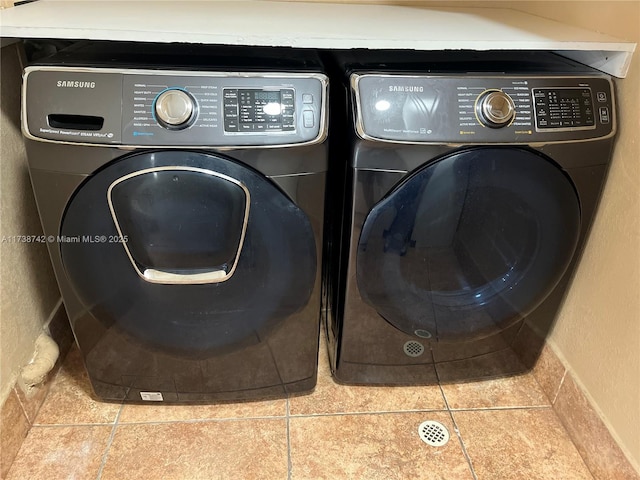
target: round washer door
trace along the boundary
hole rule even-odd
[[[243,342],[257,342],[273,328],[307,304],[315,284],[317,265],[315,236],[307,216],[267,178],[249,168],[222,156],[204,153],[163,151],[135,154],[116,161],[86,180],[79,188],[67,207],[61,226],[61,236],[69,240],[61,243],[61,254],[66,274],[83,304],[104,327],[119,329],[135,341],[160,350],[190,356],[208,355]]]
[[[573,184],[559,167],[548,159],[529,150],[510,148],[478,148],[455,152],[416,170],[398,185],[370,211],[363,225],[358,245],[356,265],[360,296],[391,324],[409,334],[444,342],[464,342],[488,336],[504,330],[537,307],[555,287],[567,268],[575,252],[580,230],[580,205]]]

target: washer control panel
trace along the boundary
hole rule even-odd
[[[585,129],[594,129],[596,125],[593,103],[592,92],[590,88],[572,88],[541,88],[532,90],[535,107],[536,128],[540,131],[551,131]]]
[[[296,126],[295,119],[295,92],[292,88],[278,89],[246,89],[228,88],[223,90],[224,108],[224,130],[228,133],[248,133],[260,131],[274,132],[295,131]]]
[[[461,76],[363,73],[351,75],[351,84],[355,105],[357,134],[362,138],[394,142],[419,143],[531,143],[535,142],[550,143],[602,138],[615,134],[615,117],[612,82],[608,76],[597,74],[577,77],[567,76],[522,76],[469,74]]]
[[[326,138],[326,113],[327,77],[319,73],[263,72],[197,72],[136,70],[101,68],[42,67],[26,68],[23,83],[23,129],[30,138],[77,143],[134,146],[257,147],[295,145],[317,143]]]

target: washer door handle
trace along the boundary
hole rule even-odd
[[[249,190],[241,181],[219,172],[190,166],[169,165],[135,171],[117,179],[108,187],[107,200],[115,227],[120,237],[130,239],[122,245],[137,274],[147,282],[161,284],[203,284],[224,282],[234,274],[241,254],[246,234],[251,203]],[[205,224],[211,237],[195,246],[181,238],[190,235],[181,229],[182,222],[190,222],[188,213],[177,222],[161,208],[144,208],[143,205],[161,203],[164,196],[177,205],[188,205],[188,210],[197,212],[191,222],[196,225]],[[200,252],[200,248],[205,251],[195,260],[189,257],[189,252]],[[141,224],[151,224],[144,232],[134,227]],[[200,232],[191,230],[191,237],[199,238],[203,236]],[[204,196],[205,191],[216,192],[215,198]],[[238,215],[223,215],[221,211],[234,213]],[[222,233],[213,235],[212,230]]]
[[[206,272],[190,273],[176,273],[163,271],[155,269],[145,269],[142,273],[143,278],[151,283],[174,284],[200,284],[215,283],[223,281],[227,279],[230,275],[224,270],[214,270]]]

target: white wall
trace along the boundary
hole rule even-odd
[[[55,281],[45,244],[36,243],[12,243],[9,238],[16,235],[43,235],[39,220],[28,174],[23,139],[19,128],[21,67],[19,61],[18,43],[2,48],[0,52],[1,63],[0,98],[0,237],[6,240],[0,244],[0,406],[4,403],[22,366],[29,362],[34,352],[34,343],[54,308],[60,296]]]
[[[597,217],[579,268],[551,337],[551,343],[565,361],[609,426],[636,465],[640,465],[640,149],[639,138],[640,116],[640,49],[635,52],[628,78],[617,82],[619,133],[611,168]],[[566,1],[550,2],[511,2],[518,9],[640,43],[640,1]]]

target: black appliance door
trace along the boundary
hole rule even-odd
[[[532,151],[515,148],[477,148],[455,152],[415,170],[373,207],[364,222],[358,244],[356,264],[358,286],[361,297],[392,325],[409,334],[442,342],[464,342],[486,337],[504,330],[538,306],[552,290],[566,270],[575,252],[580,230],[580,204],[573,184],[561,169],[550,160]]]
[[[268,332],[307,304],[314,286],[317,264],[315,239],[308,217],[268,179],[250,168],[220,155],[179,151],[161,151],[135,154],[113,162],[86,180],[79,188],[67,207],[61,226],[61,254],[66,274],[83,304],[105,328],[116,328],[134,341],[159,350],[186,356],[211,355],[239,344],[264,339]]]

